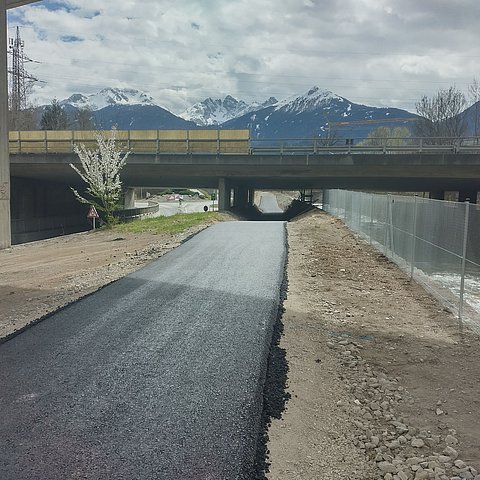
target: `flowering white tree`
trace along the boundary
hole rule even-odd
[[[112,129],[111,135],[107,138],[99,133],[95,136],[98,148],[94,150],[87,149],[84,144],[74,145],[74,150],[80,159],[81,169],[70,163],[70,165],[78,174],[87,185],[86,192],[89,198],[86,198],[79,194],[77,190],[71,188],[77,199],[82,203],[95,206],[98,211],[102,213],[107,225],[111,225],[114,220],[113,212],[118,208],[121,190],[120,172],[124,165],[130,152],[122,153],[115,143],[116,134],[116,130]]]

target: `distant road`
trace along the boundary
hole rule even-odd
[[[179,213],[189,213],[204,212],[204,206],[208,207],[208,211],[213,211],[213,204],[212,200],[206,200],[184,201],[180,204],[178,201],[160,202],[154,199],[159,205],[159,211],[155,214],[149,216],[172,216]],[[148,206],[148,202],[136,201],[136,207]],[[217,205],[215,202],[215,210],[217,209]]]
[[[262,388],[272,327],[278,312],[281,283],[284,275],[286,247],[285,226],[280,222],[228,222],[211,227],[153,263],[63,310],[0,346],[0,480],[116,479],[214,480],[253,479],[252,470],[260,421]]]

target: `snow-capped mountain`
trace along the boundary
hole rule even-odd
[[[356,104],[327,90],[323,90],[315,86],[303,94],[289,97],[272,106],[233,119],[222,124],[220,128],[248,128],[251,132],[251,137],[255,139],[294,138],[307,138],[320,137],[333,134],[344,137],[358,138],[367,136],[370,131],[380,126],[408,126],[412,124],[410,120],[416,116],[408,111],[394,108],[379,108]]]
[[[189,129],[196,128],[196,124],[184,120],[156,104],[152,97],[145,93],[134,89],[106,88],[96,93],[88,95],[79,93],[73,94],[68,98],[59,102],[70,117],[71,127],[76,128],[78,110],[88,108],[91,112],[92,128],[109,129],[114,125],[121,130],[168,129]]]
[[[327,90],[321,89],[317,86],[313,86],[309,91],[304,94],[291,96],[277,103],[275,106],[276,111],[281,110],[288,112],[301,113],[307,111],[311,111],[320,108],[329,108],[329,105],[332,101],[343,102],[347,100]]]
[[[132,89],[106,88],[97,93],[88,95],[77,93],[60,102],[71,119],[71,127],[76,128],[79,110],[88,107],[91,111],[92,128],[109,128],[114,124],[120,129],[189,129],[201,128],[250,129],[252,139],[307,138],[331,136],[354,138],[366,137],[372,130],[380,126],[396,127],[400,126],[413,127],[415,115],[407,111],[394,108],[379,108],[357,104],[332,92],[315,86],[300,95],[294,95],[278,102],[273,96],[263,103],[255,102],[249,104],[228,94],[223,100],[209,98],[192,106],[179,115],[175,115],[157,104],[149,94]]]
[[[179,116],[185,120],[192,121],[199,126],[212,126],[219,125],[227,121],[241,116],[267,107],[276,104],[277,100],[273,97],[271,97],[263,103],[256,102],[248,104],[229,95],[227,95],[223,100],[208,98],[201,102],[195,104],[180,114]]]
[[[74,94],[68,98],[59,102],[62,105],[68,105],[78,109],[84,108],[88,108],[94,111],[99,110],[108,106],[122,105],[126,105],[130,106],[135,105],[148,105],[152,106],[156,105],[154,99],[150,96],[143,92],[133,89],[106,88],[98,92],[90,95]]]

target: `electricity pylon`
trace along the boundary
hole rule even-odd
[[[37,79],[29,74],[25,68],[25,63],[33,61],[24,54],[24,42],[21,38],[19,28],[17,25],[16,30],[16,38],[9,38],[9,44],[8,46],[9,52],[12,58],[11,65],[11,69],[9,69],[10,77],[9,108],[13,112],[19,112],[24,110],[28,107],[27,102],[27,94],[33,83],[37,81]]]

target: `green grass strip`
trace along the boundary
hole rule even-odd
[[[163,233],[174,234],[181,233],[188,229],[216,219],[218,218],[218,214],[214,212],[203,212],[199,213],[194,213],[178,214],[171,216],[163,216],[152,218],[141,219],[113,226],[111,230],[121,233],[144,233],[159,234]]]

